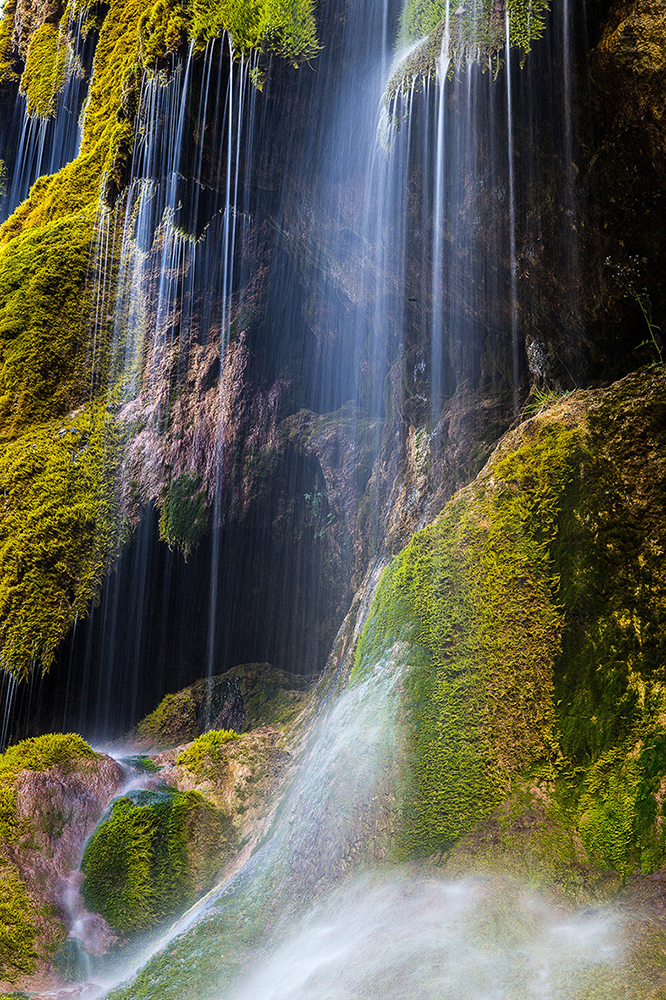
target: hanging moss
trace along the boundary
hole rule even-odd
[[[190,34],[201,47],[208,39],[219,36],[225,31],[230,34],[238,51],[247,54],[252,51],[271,52],[290,61],[295,65],[313,58],[319,49],[313,0],[220,0],[210,3],[205,0],[191,0]]]
[[[208,511],[206,493],[202,490],[200,479],[185,473],[171,482],[168,487],[159,524],[160,536],[169,546],[178,545],[186,556],[195,547],[207,530],[208,520]]]
[[[479,0],[473,3],[450,4],[443,0],[407,0],[403,9],[400,45],[406,47],[418,43],[395,69],[387,85],[385,102],[388,106],[396,95],[422,83],[426,79],[436,77],[441,55],[450,61],[449,73],[470,61],[476,61],[496,72],[500,68],[508,43],[511,48],[518,51],[521,62],[530,54],[533,43],[542,37],[546,29],[550,0],[505,0],[501,4],[494,0]]]
[[[119,445],[113,420],[102,406],[80,412],[65,421],[32,428],[3,448],[0,458],[0,659],[3,669],[20,678],[27,676],[35,662],[48,669],[62,636],[78,618],[87,615],[90,601],[97,596],[109,554],[118,542],[118,523],[112,486]]]
[[[209,886],[221,863],[226,845],[226,819],[197,792],[178,793],[166,788],[158,792],[143,792],[116,800],[108,818],[100,824],[88,843],[81,866],[85,878],[82,891],[87,907],[102,915],[117,932],[128,934],[144,931],[186,908]]]
[[[21,80],[20,89],[27,99],[27,114],[30,116],[53,117],[56,111],[56,98],[64,87],[71,57],[66,36],[53,24],[43,24],[35,32],[31,38],[27,54],[25,67]]]

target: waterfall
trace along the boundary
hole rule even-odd
[[[499,434],[519,417],[528,377],[555,370],[562,385],[571,380],[564,357],[546,358],[533,335],[542,317],[539,286],[530,280],[543,246],[542,205],[552,214],[552,266],[561,266],[559,289],[571,316],[578,310],[572,73],[573,31],[570,7],[534,0],[540,17],[517,30],[509,3],[443,2],[435,25],[412,18],[407,4],[393,52],[398,11],[386,2],[350,5],[328,52],[277,85],[259,58],[241,53],[228,33],[168,57],[167,65],[127,77],[126,103],[136,109],[127,177],[105,176],[91,243],[92,336],[86,370],[91,403],[103,391],[106,410],[123,429],[113,493],[122,529],[100,600],[62,648],[70,687],[52,716],[101,743],[128,731],[165,691],[252,659],[282,657],[302,673],[316,676],[335,632],[318,628],[328,613],[338,627],[360,582],[365,610],[372,595],[368,566],[381,567],[412,532],[431,521],[455,487],[447,431],[454,402],[486,393],[496,409],[476,412],[478,455],[468,457],[468,479]],[[398,843],[411,776],[405,726],[414,648],[406,638],[357,670],[332,656],[298,729],[287,780],[222,881],[171,926],[92,968],[93,994],[113,999],[275,1000],[376,998],[576,1000],[612,982],[626,951],[622,920],[605,910],[574,915],[503,874],[444,879],[435,859],[404,861]],[[75,156],[84,81],[71,72],[49,122],[24,116],[5,207],[10,212],[35,177]],[[344,444],[312,444],[326,420],[346,428],[348,451],[367,449],[358,484],[346,482]],[[9,683],[3,730],[6,735],[16,689]],[[325,587],[325,572],[337,576],[336,604]],[[189,535],[180,529],[178,504],[187,507]],[[255,486],[264,507],[251,508]]]

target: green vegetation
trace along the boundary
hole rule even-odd
[[[216,4],[159,0],[148,7],[139,0],[111,0],[106,13],[101,5],[81,0],[68,5],[59,21],[23,30],[20,53],[16,47],[16,3],[8,0],[0,20],[0,79],[14,83],[25,59],[21,85],[31,115],[52,116],[67,73],[75,70],[69,36],[74,19],[83,13],[84,31],[100,29],[89,93],[82,119],[82,141],[78,157],[54,175],[40,178],[16,212],[0,228],[0,439],[4,444],[0,468],[0,665],[15,676],[25,678],[35,667],[47,670],[61,638],[97,597],[106,568],[123,534],[113,493],[114,470],[122,458],[123,437],[107,403],[118,398],[124,355],[122,322],[114,330],[116,353],[111,352],[115,291],[120,255],[121,226],[110,240],[108,208],[124,194],[131,168],[140,90],[145,73],[165,75],[174,57],[184,54],[190,41],[201,55],[209,39],[231,32],[236,56],[273,52],[296,64],[317,52],[313,0],[222,0]],[[189,551],[207,528],[207,506],[197,481],[185,474],[167,489],[160,527],[164,539]],[[105,302],[96,300],[100,288],[108,289]],[[106,247],[103,258],[96,250],[103,239]]]
[[[43,907],[38,910],[31,900],[24,882],[14,865],[16,856],[15,851],[32,838],[38,821],[18,818],[16,779],[23,771],[42,771],[57,766],[65,772],[75,771],[100,758],[82,738],[74,734],[49,734],[38,738],[28,739],[8,748],[0,757],[0,978],[12,982],[20,975],[33,972],[37,966],[38,959],[49,953],[61,943],[61,924],[52,925]],[[46,829],[50,837],[54,835],[54,829]]]
[[[554,423],[540,427],[531,440],[495,464],[492,483],[487,476],[455,495],[435,524],[417,534],[384,574],[358,647],[357,672],[374,661],[386,649],[411,633],[421,650],[408,682],[412,734],[412,783],[405,824],[405,848],[409,853],[428,854],[444,849],[495,806],[511,774],[553,751],[552,670],[562,618],[555,599],[556,581],[548,550],[557,529],[558,508],[579,454],[579,433]]]
[[[35,946],[37,931],[35,912],[20,878],[10,870],[0,871],[0,978],[13,983],[19,975],[33,973],[37,963],[37,952]]]
[[[226,744],[238,735],[232,730],[211,730],[201,736],[193,743],[179,754],[175,763],[192,771],[198,780],[214,780],[224,768],[226,760]]]
[[[178,545],[186,556],[206,532],[208,524],[208,511],[206,494],[201,488],[200,480],[188,474],[183,474],[171,482],[168,487],[159,524],[160,536],[169,546]]]
[[[493,0],[482,0],[473,4],[448,4],[446,0],[406,0],[403,10],[400,46],[407,46],[420,42],[397,67],[388,82],[385,98],[386,105],[399,93],[422,84],[423,80],[436,77],[441,54],[446,52],[450,61],[449,73],[470,60],[478,60],[484,67],[491,66],[496,74],[501,66],[507,43],[507,28],[511,47],[518,50],[523,61],[531,51],[532,44],[544,35],[550,0],[507,0],[506,5],[497,3]]]
[[[227,842],[227,820],[197,792],[179,793],[165,787],[160,792],[143,792],[116,800],[107,819],[100,824],[88,843],[81,866],[85,876],[82,891],[87,907],[101,914],[117,932],[127,934],[145,931],[190,905],[200,893],[209,887],[223,860]]]
[[[16,809],[16,789],[15,784],[18,774],[23,771],[43,771],[57,765],[66,772],[74,770],[84,762],[98,759],[99,755],[77,734],[49,734],[25,740],[8,748],[0,757],[0,846],[15,844],[19,835],[22,831],[19,826]]]
[[[513,777],[548,761],[573,800],[571,812],[587,851],[597,864],[625,875],[636,869],[650,871],[664,863],[662,782],[666,773],[663,727],[663,664],[666,657],[666,587],[663,500],[666,488],[666,377],[649,369],[606,390],[568,395],[508,436],[476,482],[457,493],[435,524],[418,533],[384,573],[358,646],[355,674],[365,671],[398,641],[410,642],[408,689],[410,745],[409,772],[402,852],[420,855],[444,850],[500,803]]]
[[[98,595],[108,555],[116,543],[118,529],[113,490],[113,474],[117,457],[117,440],[113,421],[102,406],[94,410],[83,410],[65,420],[33,428],[5,446],[0,457],[0,662],[3,668],[19,678],[26,677],[36,662],[48,669],[62,636],[77,619],[87,614],[90,600]]]
[[[240,684],[233,678],[224,675],[200,680],[176,693],[166,695],[154,711],[144,718],[137,727],[135,736],[156,746],[173,746],[194,740],[210,725],[214,723],[225,707],[236,706],[239,715],[243,717],[243,705]]]
[[[56,26],[49,24],[43,24],[33,33],[28,50],[20,87],[21,91],[27,98],[27,112],[29,116],[53,117],[56,111],[56,99],[65,84],[70,55],[66,36],[61,34]]]

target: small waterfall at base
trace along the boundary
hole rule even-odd
[[[407,772],[401,720],[412,648],[407,643],[397,643],[361,678],[352,679],[339,695],[323,695],[319,714],[312,722],[293,775],[259,844],[239,869],[198,903],[164,935],[107,980],[101,992],[114,1000],[183,998],[195,1000],[377,1000],[418,996],[426,1000],[574,1000],[605,995],[593,991],[622,983],[616,974],[624,953],[622,920],[608,912],[567,913],[509,877],[497,875],[454,881],[439,876],[436,865],[391,864],[393,840],[402,815],[401,787]]]

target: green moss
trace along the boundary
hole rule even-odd
[[[118,397],[124,353],[122,322],[111,336],[122,227],[118,227],[99,260],[96,251],[101,229],[109,220],[103,208],[113,206],[126,190],[131,168],[140,91],[145,73],[161,72],[192,40],[200,56],[208,39],[227,31],[233,34],[236,56],[254,49],[279,54],[295,62],[316,53],[313,0],[247,0],[209,5],[160,0],[148,6],[140,0],[112,0],[107,7],[91,0],[76,0],[67,6],[59,24],[42,24],[31,37],[21,85],[31,114],[52,115],[67,72],[72,71],[70,31],[75,19],[83,17],[84,32],[95,26],[99,31],[89,92],[82,116],[82,139],[79,155],[56,174],[38,179],[26,200],[0,228],[0,437],[6,447],[0,461],[0,664],[17,677],[26,677],[33,667],[49,668],[56,646],[76,618],[84,616],[97,595],[104,572],[122,532],[113,500],[113,470],[122,457],[117,425],[103,404]],[[186,476],[174,481],[166,496],[161,525],[164,540],[189,550],[206,528],[206,504],[196,485]],[[15,45],[16,3],[8,0],[0,20],[0,78],[12,80],[21,61]],[[102,304],[93,298],[99,287],[113,290]]]
[[[495,465],[493,482],[486,479],[457,493],[434,525],[418,534],[384,574],[357,650],[357,673],[394,643],[412,637],[420,649],[408,680],[412,717],[411,792],[408,799],[405,833],[407,851],[427,854],[444,849],[494,807],[512,772],[553,751],[552,672],[562,618],[555,597],[557,585],[547,546],[556,533],[559,496],[571,478],[579,448],[577,432],[554,425],[541,427],[529,442]]]
[[[0,251],[0,433],[5,439],[15,437],[30,425],[53,420],[69,412],[89,397],[87,342],[88,310],[92,307],[89,275],[92,226],[86,219],[54,219],[40,228],[26,231]]]
[[[208,888],[221,863],[225,851],[227,822],[223,816],[197,792],[178,793],[166,788],[159,792],[142,792],[116,800],[108,818],[100,824],[88,843],[81,866],[85,876],[82,891],[87,907],[102,915],[116,931],[127,934],[145,931],[190,905],[204,889]]]
[[[71,57],[66,36],[53,24],[43,24],[36,30],[31,38],[26,58],[25,68],[21,80],[20,89],[27,99],[27,115],[32,116],[51,117],[55,115],[57,95],[63,90]]]
[[[83,760],[97,759],[100,755],[94,751],[86,741],[76,734],[61,734],[56,733],[28,739],[9,747],[0,757],[0,783],[5,785],[8,780],[24,770],[42,771],[58,765],[66,771],[71,771]]]
[[[663,521],[663,497],[666,493],[666,380],[662,374],[649,371],[626,379],[610,389],[591,396],[587,422],[586,453],[553,556],[560,581],[560,599],[567,611],[555,677],[555,695],[563,752],[583,766],[617,745],[658,728],[664,697],[663,666],[666,661],[666,538]]]
[[[141,740],[148,741],[157,746],[173,746],[193,740],[218,718],[223,709],[235,704],[239,715],[243,716],[243,705],[240,685],[234,677],[222,676],[201,680],[178,692],[166,695],[154,711],[144,718],[137,727],[134,735]]]
[[[13,982],[21,975],[29,974],[35,970],[37,962],[36,939],[37,931],[35,910],[28,897],[24,885],[18,875],[6,869],[0,872],[0,977],[6,981]]]
[[[200,480],[188,474],[184,474],[172,481],[168,487],[159,524],[160,537],[171,546],[178,545],[186,555],[196,546],[207,529],[208,521],[208,511],[206,494],[202,491]]]
[[[75,734],[50,734],[40,737],[28,739],[10,747],[0,756],[0,844],[9,845],[15,844],[19,835],[22,831],[17,819],[16,779],[19,773],[26,770],[43,771],[57,765],[66,772],[74,770],[85,761],[94,760],[99,757],[83,739]]]
[[[254,50],[274,53],[297,65],[314,57],[319,50],[313,0],[217,0],[212,3],[201,0],[191,0],[191,16],[190,33],[200,46],[212,37],[218,37],[225,30],[233,37],[235,49],[246,54]]]
[[[507,20],[511,47],[518,50],[523,61],[531,50],[533,43],[543,36],[551,0],[507,0],[506,5],[497,3],[493,0],[481,0],[473,4],[448,5],[446,0],[405,0],[402,17],[401,45],[408,46],[421,41],[395,69],[388,83],[385,98],[387,106],[397,94],[419,85],[427,78],[436,78],[441,53],[446,49],[450,60],[450,72],[472,60],[477,60],[485,67],[492,65],[495,73],[500,69],[507,42]],[[447,6],[449,10],[447,40]]]
[[[176,759],[175,763],[193,772],[199,780],[215,780],[224,769],[227,758],[226,749],[226,744],[238,735],[232,730],[211,730],[198,738],[195,742],[180,753]]]
[[[410,770],[402,851],[419,854],[442,850],[489,813],[504,795],[513,777],[543,759],[571,775],[571,816],[589,853],[598,864],[625,876],[632,870],[652,871],[664,863],[662,804],[666,779],[663,665],[666,659],[666,587],[663,500],[666,488],[666,376],[649,369],[602,391],[573,394],[507,436],[477,481],[454,496],[434,525],[417,534],[384,574],[358,645],[355,674],[365,671],[399,640],[411,644],[407,689],[409,696]]]
[[[35,663],[49,667],[61,638],[77,618],[86,616],[91,599],[97,596],[105,570],[107,557],[117,538],[117,521],[113,488],[113,476],[118,450],[114,423],[102,406],[93,411],[82,411],[66,421],[33,428],[5,446],[0,459],[0,660],[4,669],[18,677],[26,677]]]

